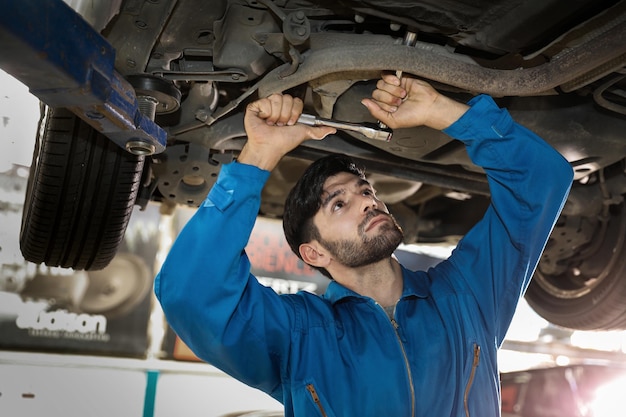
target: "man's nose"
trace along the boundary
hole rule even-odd
[[[378,203],[375,197],[374,197],[370,195],[363,195],[362,198],[363,201],[362,204],[363,211],[366,212],[373,209],[377,209],[378,207]]]

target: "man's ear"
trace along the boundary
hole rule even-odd
[[[312,266],[317,267],[321,267],[325,268],[330,262],[330,258],[328,254],[320,244],[316,241],[311,241],[313,242],[304,243],[299,246],[299,252],[304,262]]]

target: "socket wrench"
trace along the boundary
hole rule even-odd
[[[302,114],[299,118],[297,122],[309,126],[326,126],[335,128],[341,130],[357,132],[361,134],[367,138],[375,140],[390,141],[393,133],[391,129],[387,127],[381,127],[374,123],[365,122],[361,123],[355,123],[336,121],[318,117],[308,114]]]
[[[415,45],[417,39],[417,35],[415,32],[407,31],[405,34],[405,36],[403,41],[403,45],[411,46],[411,47]],[[402,79],[403,71],[401,70],[396,70],[395,74],[398,79],[400,80]],[[382,122],[378,121],[378,124],[380,128],[386,128],[387,126]]]

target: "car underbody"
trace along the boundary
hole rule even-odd
[[[350,123],[375,122],[359,101],[371,94],[382,71],[400,71],[426,80],[445,94],[465,102],[477,94],[489,94],[520,123],[539,134],[570,162],[576,174],[570,197],[550,239],[526,297],[538,313],[555,324],[578,329],[626,329],[626,212],[623,200],[626,189],[626,1],[503,0],[459,1],[424,1],[186,0],[132,0],[112,2],[74,2],[75,9],[83,14],[115,50],[114,70],[133,87],[139,103],[167,135],[164,150],[156,152],[136,141],[109,152],[130,154],[142,173],[128,202],[144,206],[151,200],[171,209],[179,205],[198,206],[204,199],[222,164],[235,159],[246,140],[242,115],[248,101],[277,92],[287,92],[305,100],[305,112]],[[453,245],[479,220],[489,202],[489,189],[484,172],[470,161],[463,145],[438,131],[423,127],[395,130],[389,143],[341,131],[323,141],[308,141],[284,158],[269,180],[263,192],[260,216],[280,218],[288,191],[311,160],[330,153],[347,153],[365,166],[379,197],[387,204],[405,232],[405,243]],[[108,260],[94,261],[94,253],[76,253],[72,256],[49,257],[51,243],[44,249],[31,250],[27,259],[48,264],[87,269],[102,267]],[[62,110],[46,112],[47,136],[53,135]],[[103,132],[94,118],[84,118],[84,128]],[[23,227],[22,247],[33,246],[28,227]]]

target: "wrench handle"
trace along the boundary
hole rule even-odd
[[[341,122],[323,118],[321,118],[308,114],[302,114],[297,121],[299,123],[311,126],[325,126],[332,127],[336,129],[357,132],[370,139],[388,141],[390,141],[393,133],[391,129],[387,127],[381,127],[373,123],[361,123]]]

